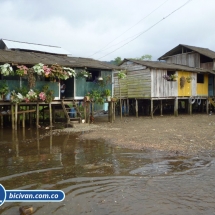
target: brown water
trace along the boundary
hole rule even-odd
[[[21,130],[14,134],[10,129],[0,129],[0,182],[6,189],[59,189],[64,191],[66,196],[64,202],[54,203],[41,202],[35,203],[11,203],[5,202],[0,208],[0,214],[19,214],[18,210],[20,206],[32,204],[36,214],[54,214],[58,215],[71,214],[93,214],[98,215],[111,214],[115,215],[124,214],[129,215],[133,214],[172,215],[174,214],[181,215],[187,214],[192,215],[196,215],[200,214],[209,215],[215,214],[215,159],[208,154],[204,156],[194,157],[173,157],[164,153],[136,151],[119,148],[114,148],[104,141],[80,141],[78,136],[70,135],[50,136],[40,139],[42,132],[39,133],[35,130]]]

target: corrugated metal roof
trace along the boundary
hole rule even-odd
[[[200,73],[201,72],[202,74],[202,72],[215,74],[212,70],[207,70],[199,68],[195,68],[181,65],[177,64],[172,64],[164,62],[156,61],[144,61],[129,59],[124,59],[124,61],[120,64],[123,64],[123,62],[129,61],[145,66],[150,68],[161,69],[173,70],[184,71]]]
[[[71,54],[70,52],[60,47],[55,46],[51,46],[38,44],[22,42],[15,41],[3,39],[2,40],[8,49],[17,49],[24,50],[37,51],[47,53],[59,54],[63,55],[67,55]]]
[[[203,55],[213,59],[215,59],[215,52],[207,48],[204,48],[192,46],[181,44],[179,44],[179,45],[169,51],[157,59],[159,60],[163,60],[167,57],[172,55],[176,55],[174,54],[183,48],[181,47],[184,47],[196,52]]]
[[[7,63],[19,64],[30,65],[30,66],[34,65],[38,63],[42,63],[48,65],[56,64],[56,63],[62,66],[66,66],[74,68],[86,68],[84,67],[90,68],[103,70],[107,70],[120,69],[119,67],[114,65],[108,64],[103,62],[88,58],[71,57],[67,56],[59,55],[48,54],[32,52],[19,51],[7,50],[1,50],[0,48],[0,64]]]

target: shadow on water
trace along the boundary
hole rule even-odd
[[[130,214],[173,214],[172,211],[176,214],[214,214],[215,208],[214,200],[215,196],[215,162],[214,158],[208,157],[185,157],[173,156],[158,152],[146,152],[124,149],[110,146],[107,141],[101,141],[80,140],[78,136],[73,134],[55,135],[47,135],[44,130],[37,130],[33,129],[14,132],[3,128],[0,132],[0,183],[7,189],[60,189],[64,191],[66,196],[64,202],[54,203],[48,203],[40,202],[32,204],[35,210],[35,214]],[[18,208],[26,203],[6,203],[0,209],[0,214],[17,214]]]

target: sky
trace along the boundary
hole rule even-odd
[[[117,57],[126,58],[136,58],[148,54],[152,55],[152,60],[156,60],[161,56],[179,44],[183,44],[207,48],[215,51],[215,30],[214,25],[215,15],[214,11],[215,5],[215,0],[0,0],[0,9],[1,13],[0,24],[0,39],[6,39],[25,42],[48,45],[59,46],[67,50],[75,57],[85,57],[103,61],[108,61],[113,60]]]

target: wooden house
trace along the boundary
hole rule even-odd
[[[85,94],[95,88],[95,82],[99,77],[103,78],[108,75],[112,77],[112,71],[118,67],[103,62],[88,58],[75,57],[71,57],[71,54],[67,51],[59,47],[36,44],[19,42],[15,41],[6,40],[2,39],[0,42],[0,65],[7,63],[11,64],[15,68],[16,65],[24,65],[30,68],[36,64],[41,63],[45,65],[50,66],[56,64],[64,67],[68,67],[74,69],[78,73],[84,70],[91,74],[91,78],[70,78],[64,81],[66,85],[65,99],[83,100]],[[35,88],[40,89],[46,84],[49,84],[50,89],[54,90],[55,100],[60,100],[60,83],[51,81],[49,78],[41,77],[38,76]],[[0,83],[4,78],[9,86],[10,90],[13,90],[14,88],[27,85],[27,80],[23,78],[16,76],[4,76],[0,75]],[[111,83],[106,87],[112,90]]]
[[[98,88],[98,81],[104,80],[108,76],[111,81],[104,88],[112,90],[112,71],[119,68],[116,66],[92,59],[88,58],[74,57],[67,51],[59,47],[13,41],[2,39],[0,42],[0,65],[9,64],[9,67],[12,67],[14,71],[20,66],[24,66],[31,68],[40,63],[44,65],[48,68],[58,65],[64,73],[65,68],[74,70],[78,76],[70,76],[64,82],[66,86],[64,100],[60,99],[61,92],[60,91],[60,79],[58,75],[56,79],[55,72],[54,77],[46,77],[44,74],[40,75],[33,70],[33,76],[36,77],[36,84],[33,90],[37,89],[40,93],[45,85],[54,92],[54,99],[51,103],[49,102],[48,107],[50,118],[50,126],[52,122],[52,105],[54,110],[56,106],[62,105],[63,109],[68,121],[73,117],[71,112],[71,106],[66,108],[66,102],[75,107],[77,114],[81,115],[78,111],[77,103],[80,104],[84,99],[87,93]],[[0,71],[0,85],[4,82],[8,86],[10,91],[25,87],[29,88],[28,84],[29,84],[28,76],[21,76],[16,73],[13,75],[3,75]],[[37,125],[39,122],[39,105],[44,107],[48,104],[41,100],[33,101],[27,103],[23,101],[19,103],[18,110],[22,105],[30,114],[30,109],[35,109],[34,106],[36,106],[37,114]],[[11,105],[11,115],[14,116],[12,113],[13,105],[9,99],[3,99],[0,95],[0,110],[4,110],[6,106],[9,111]],[[17,102],[16,101],[15,110],[15,129],[17,129]],[[85,111],[85,118],[89,121],[90,108],[88,107]],[[94,110],[99,110],[104,109],[104,105],[94,106]],[[88,77],[79,76],[82,72],[87,73]],[[1,121],[3,125],[2,117],[0,117]],[[12,128],[14,125],[12,119]],[[78,119],[80,123],[80,117]],[[20,111],[24,114],[26,113]]]
[[[178,115],[178,109],[182,107],[190,113],[192,113],[192,104],[195,102],[202,105],[201,108],[203,109],[204,102],[208,100],[208,76],[215,73],[211,69],[191,67],[186,65],[181,65],[174,63],[170,63],[155,61],[142,61],[130,59],[124,59],[120,66],[127,71],[127,77],[120,81],[121,94],[124,99],[124,105],[128,107],[135,107],[136,114],[138,114],[138,109],[142,108],[141,112],[148,114],[150,113],[152,117],[155,110],[160,110],[160,114],[163,115],[163,110],[168,105],[172,106],[175,115]],[[119,81],[116,73],[114,76],[114,94],[119,97]],[[134,102],[129,102],[130,99]]]
[[[163,60],[167,62],[167,63],[171,63],[189,66],[189,67],[194,68],[200,68],[212,71],[215,71],[215,52],[207,48],[204,48],[186,45],[180,44],[179,45],[169,51],[160,57],[159,60]],[[206,79],[205,79],[206,83],[208,81],[207,87],[205,82],[204,88],[205,87],[204,91],[208,91],[207,95],[211,97],[215,96],[215,77],[213,73],[209,73]],[[197,90],[200,95],[202,90],[203,85],[199,84]],[[202,79],[200,74],[198,78],[197,76],[197,82],[198,84],[198,80]]]

